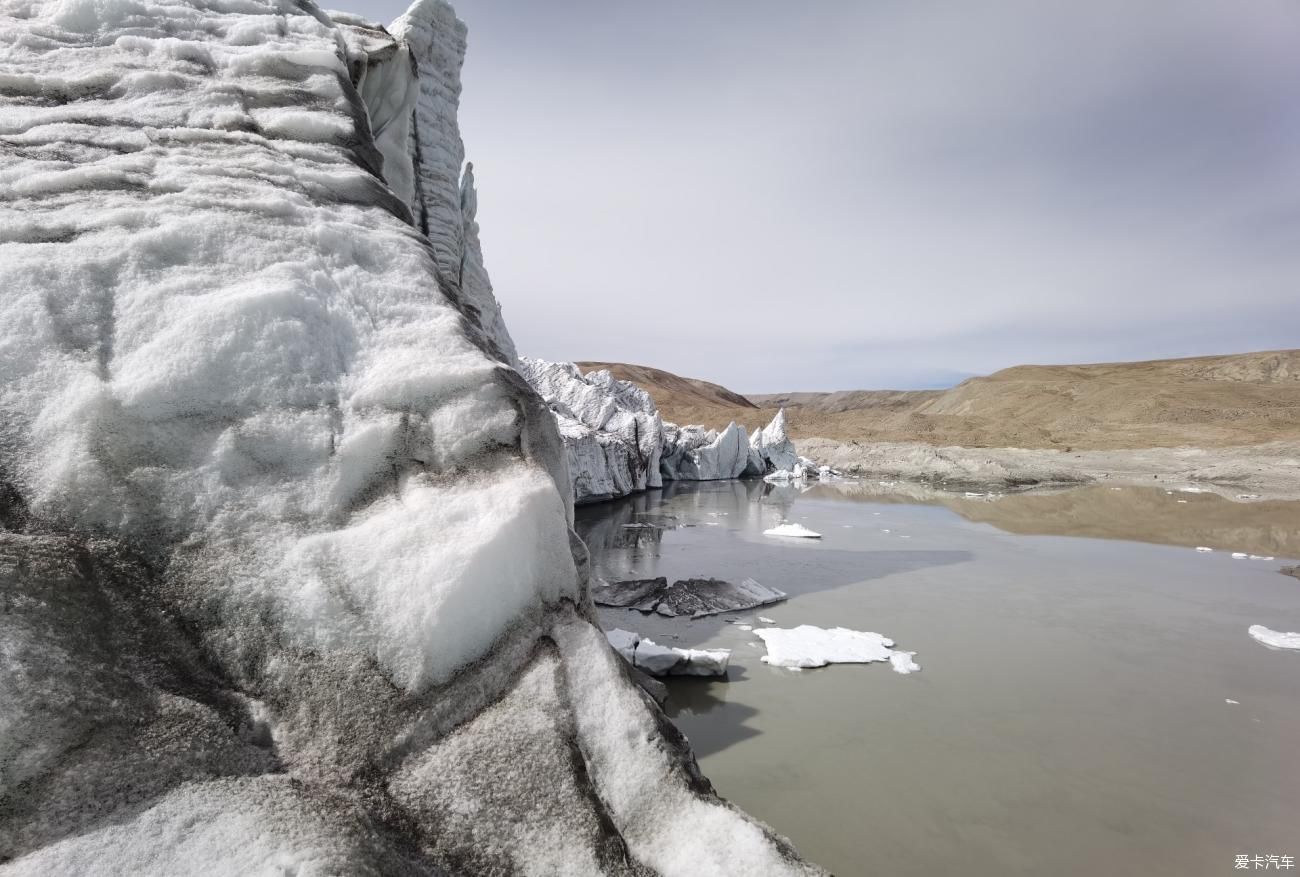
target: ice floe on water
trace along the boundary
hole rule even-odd
[[[912,659],[916,652],[894,651],[894,641],[878,633],[858,631],[840,627],[825,629],[810,625],[801,625],[794,628],[761,628],[754,631],[755,635],[764,641],[768,654],[761,659],[770,665],[794,669],[818,667],[833,663],[856,663],[889,662],[897,673],[907,674],[921,669]]]
[[[800,524],[787,522],[764,531],[762,535],[777,537],[808,538],[817,539],[822,538],[820,534]]]
[[[617,628],[606,632],[606,636],[612,646],[632,665],[651,675],[725,676],[731,651],[727,649],[684,649],[662,646],[634,632]]]
[[[1199,546],[1194,549],[1198,552],[1206,553],[1214,551],[1211,547],[1203,546]]]
[[[613,583],[602,583],[592,588],[592,600],[600,605],[618,608],[634,609],[646,613],[654,612],[669,617],[688,615],[697,618],[721,613],[755,608],[784,600],[788,596],[783,592],[764,585],[749,577],[737,584],[710,578],[695,578],[676,581],[669,585],[665,576],[651,579],[626,580]]]
[[[1248,632],[1251,637],[1257,641],[1272,648],[1294,650],[1300,649],[1300,632],[1282,632],[1276,631],[1262,625],[1249,626]],[[762,635],[760,630],[757,635]]]

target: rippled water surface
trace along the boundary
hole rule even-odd
[[[1234,502],[1215,495],[1154,489],[1090,487],[1055,493],[981,497],[935,493],[915,486],[843,483],[800,491],[752,482],[682,484],[629,499],[579,509],[577,528],[592,550],[596,572],[607,580],[646,576],[752,578],[790,593],[788,602],[722,618],[679,621],[602,608],[603,623],[640,631],[663,643],[733,648],[732,668],[726,681],[671,679],[667,709],[695,746],[702,768],[722,794],[789,837],[803,854],[840,875],[1216,875],[1233,873],[1236,855],[1291,855],[1300,860],[1300,654],[1270,650],[1246,636],[1249,624],[1300,631],[1300,580],[1277,572],[1300,555],[1300,503]],[[802,624],[878,631],[916,655],[923,672],[903,677],[883,664],[843,665],[799,672],[767,667],[759,641],[727,620],[755,623],[759,613],[786,627]],[[776,540],[760,533],[785,518],[824,534],[820,541]],[[1275,557],[1232,560],[1232,551]]]

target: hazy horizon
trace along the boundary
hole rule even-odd
[[[1145,4],[1000,1],[978,9],[883,2],[656,4],[555,3],[542,6],[477,0],[455,4],[470,30],[460,117],[467,155],[476,165],[485,260],[519,351],[545,359],[634,361],[749,392],[914,387],[1020,364],[1145,360],[1293,347],[1300,326],[1300,8],[1280,0],[1261,0],[1247,7],[1197,0]],[[355,3],[353,11],[389,22],[405,3]]]

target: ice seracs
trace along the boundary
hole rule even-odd
[[[832,663],[854,663],[889,662],[896,673],[906,674],[918,671],[920,667],[912,659],[915,653],[897,651],[892,648],[894,641],[877,633],[838,628],[825,629],[810,625],[801,625],[794,628],[760,628],[754,631],[755,636],[763,640],[768,652],[761,660],[771,665],[795,669],[819,667]]]
[[[0,17],[0,475],[0,860],[9,874],[236,874],[815,873],[764,827],[715,797],[589,618],[586,554],[571,536],[572,496],[564,448],[547,405],[521,377],[477,248],[476,201],[455,122],[465,30],[446,3],[421,0],[390,30],[305,3],[199,0],[154,5],[115,0],[11,4]]]
[[[1262,625],[1253,625],[1248,628],[1248,632],[1251,637],[1262,644],[1279,649],[1300,649],[1300,632],[1289,632],[1285,633],[1273,630]]]
[[[750,448],[744,428],[732,422],[721,432],[698,426],[679,426],[669,423],[664,424],[664,442],[660,463],[664,478],[670,480],[719,480],[741,477],[750,465]]]
[[[810,478],[832,479],[838,475],[834,470],[797,455],[787,434],[784,408],[769,425],[750,433],[733,421],[720,431],[702,426],[663,422],[649,394],[628,381],[616,380],[608,370],[598,370],[585,374],[574,364],[519,357],[515,361],[520,371],[547,402],[556,419],[566,449],[574,499],[579,503],[610,499],[661,485],[663,481],[702,481],[764,476],[771,481],[789,481]]]
[[[665,429],[650,395],[630,382],[617,380],[604,369],[583,375],[575,365],[520,357],[519,371],[542,396],[556,417],[567,457],[574,502],[583,503],[621,496],[661,485],[660,461]]]
[[[781,408],[768,425],[755,431],[750,440],[751,445],[758,457],[762,460],[766,472],[783,471],[793,473],[799,463],[799,458],[794,445],[788,435],[787,420],[784,408]]]

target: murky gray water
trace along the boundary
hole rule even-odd
[[[732,668],[726,681],[672,680],[668,712],[689,737],[718,792],[790,837],[802,853],[843,877],[858,875],[1221,875],[1233,873],[1236,855],[1300,855],[1300,654],[1269,650],[1246,636],[1249,624],[1300,631],[1300,580],[1276,572],[1300,553],[1300,503],[1233,503],[1216,496],[1106,487],[988,499],[934,494],[906,485],[819,486],[802,494],[757,483],[718,482],[672,488],[579,510],[578,528],[606,580],[643,576],[752,578],[790,593],[790,601],[740,615],[749,624],[761,613],[785,628],[803,623],[881,632],[916,654],[923,672],[903,677],[881,663],[792,672],[763,665],[761,642],[724,620],[676,621],[602,609],[604,624],[638,630],[666,644],[732,648]],[[825,535],[818,543],[771,539],[760,534],[784,515]],[[1273,561],[1230,559],[1233,550],[1276,555]],[[665,529],[625,527],[638,521],[665,524]]]

